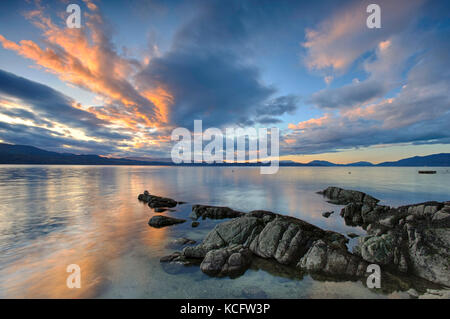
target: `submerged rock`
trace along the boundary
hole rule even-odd
[[[187,221],[183,219],[179,219],[171,217],[159,215],[155,216],[153,216],[149,221],[149,225],[156,228],[159,228],[172,225],[186,222]]]
[[[331,216],[334,212],[335,211],[331,211],[327,212],[323,212],[322,215],[323,217],[327,218]]]
[[[194,228],[199,226],[201,224],[197,221],[193,221],[191,224],[192,227]]]
[[[216,219],[233,218],[242,216],[245,213],[237,211],[227,207],[212,206],[200,205],[192,205],[192,212],[190,215],[191,218],[196,220],[199,218],[206,219],[204,218]]]

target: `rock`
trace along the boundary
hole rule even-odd
[[[182,252],[174,252],[173,254],[160,258],[160,261],[163,269],[166,273],[173,274],[185,273],[189,266],[194,266],[198,264],[199,263],[195,260],[185,258],[181,253]]]
[[[419,295],[419,299],[450,299],[450,289],[441,289],[443,290],[435,289],[427,289],[426,293],[420,296]]]
[[[296,264],[303,255],[310,247],[315,240],[322,239],[341,247],[344,247],[347,240],[344,236],[333,232],[327,232],[317,227],[295,218],[285,216],[277,215],[275,219],[265,225],[264,229],[255,237],[250,246],[250,250],[258,256],[265,258],[273,258],[282,264]]]
[[[338,277],[352,276],[352,277],[356,276],[360,277],[365,274],[368,264],[359,257],[350,253],[343,249],[331,246],[322,240],[317,240],[300,260],[297,265],[297,267],[310,272],[321,273]]]
[[[240,257],[236,255],[231,258],[230,248],[241,247],[260,257],[276,260],[280,264],[295,266],[316,241],[321,240],[327,248],[326,254],[330,253],[329,259],[331,263],[327,269],[330,274],[340,267],[336,267],[338,257],[343,256],[342,263],[346,262],[350,265],[345,269],[349,275],[358,273],[358,265],[362,262],[361,258],[347,252],[346,243],[348,239],[337,233],[323,230],[313,225],[292,217],[280,215],[265,211],[254,211],[242,216],[217,225],[205,238],[200,245],[193,247],[185,247],[182,254],[187,258],[204,258],[202,270],[212,275],[221,275],[228,274],[231,267],[224,265],[234,265],[234,257],[237,264],[246,264],[238,262]],[[309,269],[315,272],[316,269]]]
[[[450,228],[434,228],[422,229],[418,227],[416,228],[411,228],[408,232],[408,240],[406,244],[409,253],[408,258],[412,272],[419,277],[424,278],[430,281],[448,286],[450,286]]]
[[[354,238],[359,237],[359,235],[354,233],[348,233],[347,235],[348,237],[353,239]]]
[[[260,218],[245,215],[241,217],[233,219],[220,224],[216,225],[214,229],[209,232],[200,245],[193,247],[186,247],[183,251],[184,255],[189,258],[204,258],[207,252],[211,250],[229,246],[235,244],[242,245],[247,248],[258,233],[264,228],[264,221]]]
[[[181,219],[179,219],[171,217],[159,215],[155,216],[153,216],[149,221],[149,225],[156,228],[159,228],[176,224],[183,223],[187,220]]]
[[[370,236],[359,238],[359,245],[361,255],[363,259],[367,261],[372,263],[376,263],[382,265],[388,265],[394,262],[394,250],[396,246],[396,239],[391,235],[385,234],[380,236]]]
[[[168,208],[175,207],[178,203],[174,200],[169,198],[161,197],[149,194],[148,191],[144,191],[144,193],[139,195],[138,198],[141,201],[148,203],[149,207],[154,208],[162,208],[160,207]]]
[[[193,221],[191,225],[193,228],[197,227],[201,224],[197,221]]]
[[[413,298],[417,298],[419,297],[419,293],[413,288],[411,288],[406,292]]]
[[[155,212],[160,213],[165,212],[167,209],[166,208],[158,207],[154,209]]]
[[[374,206],[380,201],[373,197],[362,192],[351,190],[346,190],[341,188],[335,187],[329,187],[323,191],[318,193],[321,194],[331,199],[333,203],[344,205],[357,202],[359,203],[366,204],[370,206]]]
[[[190,215],[191,218],[196,220],[201,217],[201,218],[206,219],[204,218],[216,219],[233,218],[242,216],[245,213],[237,211],[227,207],[212,206],[200,205],[192,205],[192,211]]]
[[[160,262],[169,262],[174,261],[178,259],[180,259],[181,253],[182,252],[175,252],[170,255],[166,256],[160,258]]]
[[[242,289],[242,294],[244,298],[251,299],[267,299],[268,297],[265,291],[260,288],[256,286],[250,286]]]
[[[245,248],[241,245],[233,245],[229,247],[211,250],[208,252],[200,265],[200,269],[205,273],[211,276],[230,276],[232,277],[240,275],[244,273],[250,265],[251,261],[251,253],[248,248]]]
[[[326,218],[330,217],[334,212],[335,211],[329,211],[331,212],[326,212],[322,213],[322,216]]]

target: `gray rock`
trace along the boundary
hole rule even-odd
[[[419,293],[413,288],[411,288],[406,292],[413,298],[417,298],[419,297]]]
[[[192,258],[204,258],[207,252],[211,250],[229,246],[234,244],[237,245],[243,245],[244,247],[248,247],[254,238],[264,227],[264,223],[262,219],[255,217],[243,215],[242,217],[233,219],[217,225],[213,230],[209,232],[200,245],[193,247],[187,247],[183,250],[183,254],[187,257]]]
[[[148,203],[149,207],[154,208],[162,208],[160,207],[169,208],[174,207],[178,204],[175,200],[168,198],[152,195],[147,191],[146,191],[138,196],[138,200]]]
[[[176,224],[183,223],[187,220],[181,219],[179,219],[171,217],[159,215],[155,216],[153,216],[149,221],[149,225],[156,228],[159,228]]]
[[[419,299],[450,299],[450,289],[427,289],[426,293],[420,296],[419,295]]]
[[[346,190],[341,188],[335,187],[329,187],[323,191],[319,192],[321,194],[329,198],[335,203],[345,205],[356,202],[369,205],[370,206],[374,206],[380,201],[373,197],[362,192],[357,191],[353,190]]]
[[[193,221],[191,224],[192,227],[194,228],[199,226],[201,224],[197,221]]]
[[[364,275],[368,264],[362,260],[359,256],[354,255],[341,248],[338,248],[331,246],[322,240],[317,240],[300,260],[297,265],[297,267],[310,272],[316,272],[339,277],[350,276],[357,276],[359,277]]]
[[[322,215],[323,217],[327,218],[331,216],[334,212],[335,211],[331,211],[327,212],[323,212]]]
[[[212,206],[202,205],[192,205],[192,211],[190,215],[191,218],[196,220],[199,218],[221,219],[228,218],[233,218],[242,216],[245,213],[237,211],[227,207]]]
[[[241,245],[233,245],[229,247],[211,250],[208,252],[200,265],[200,269],[205,273],[211,276],[229,276],[234,277],[243,274],[247,270],[251,263],[251,257],[252,255],[248,248],[245,248]]]

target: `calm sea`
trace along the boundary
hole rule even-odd
[[[185,237],[200,241],[219,221],[203,220],[198,228],[192,228],[190,222],[160,229],[150,228],[146,222],[156,213],[136,199],[138,194],[148,189],[154,195],[167,196],[187,203],[166,214],[187,219],[193,204],[221,205],[244,211],[263,209],[297,217],[323,228],[345,233],[365,234],[361,228],[346,227],[339,215],[340,206],[329,204],[316,192],[332,185],[364,191],[380,199],[382,204],[394,206],[432,200],[450,200],[450,169],[437,168],[438,175],[418,175],[418,168],[281,168],[276,175],[260,175],[259,168],[228,168],[72,166],[14,166],[2,165],[0,169],[0,298],[80,298],[234,298],[247,297],[288,298],[343,298],[347,297],[372,298],[406,298],[404,284],[375,291],[367,288],[362,281],[346,281],[303,275],[292,269],[280,266],[270,261],[256,259],[251,269],[239,278],[211,278],[201,272],[198,266],[190,267],[161,264],[159,258],[182,248],[173,243],[176,238]],[[69,289],[66,284],[67,275],[66,268],[71,263],[81,267],[81,289]],[[322,217],[322,211],[336,211],[329,219]]]

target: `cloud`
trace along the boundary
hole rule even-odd
[[[414,0],[410,1],[406,4],[402,2],[385,0],[376,2],[381,6],[381,13],[382,25],[381,29],[368,29],[366,25],[367,14],[366,9],[371,2],[369,1],[353,1],[342,5],[342,8],[329,17],[323,20],[317,27],[308,29],[305,36],[305,40],[302,44],[306,51],[303,61],[309,69],[319,71],[327,76],[326,79],[334,73],[341,74],[347,70],[351,64],[359,58],[364,53],[377,47],[379,43],[384,41],[392,35],[407,27],[414,19],[413,12],[417,11],[423,2],[422,0]]]
[[[205,49],[187,52],[182,49],[173,51],[159,58],[152,59],[147,68],[140,73],[137,78],[142,87],[152,89],[160,83],[164,84],[171,93],[174,101],[169,116],[169,122],[176,126],[192,127],[194,119],[202,119],[205,127],[215,127],[230,124],[236,125],[249,120],[255,109],[274,93],[274,89],[261,84],[258,70],[251,66],[241,64],[236,56],[231,52],[212,52]]]
[[[312,95],[309,102],[315,104],[317,107],[326,109],[347,108],[366,103],[376,98],[382,97],[386,92],[386,86],[381,82],[370,80],[372,81],[357,82],[339,88],[331,89],[325,89],[317,92]]]
[[[62,123],[71,127],[84,130],[88,135],[100,138],[113,139],[124,139],[129,136],[110,131],[106,126],[111,123],[98,119],[95,115],[74,107],[75,102],[71,99],[67,97],[47,86],[15,75],[11,73],[0,70],[0,96],[4,96],[12,98],[17,101],[16,103],[20,105],[30,106],[33,111],[19,110],[9,110],[9,115],[16,116],[19,114],[37,122],[43,122],[41,118],[48,119],[42,123],[47,124],[51,121]],[[8,114],[8,110],[2,110],[2,114]],[[37,121],[37,116],[41,119]]]
[[[296,125],[292,124],[288,127],[293,130],[283,138],[291,142],[284,145],[284,151],[290,154],[305,154],[329,152],[374,145],[402,143],[421,144],[450,143],[450,132],[447,127],[450,122],[450,98],[448,94],[450,87],[450,72],[447,65],[450,60],[450,46],[444,40],[445,35],[436,33],[428,34],[426,44],[427,50],[416,55],[413,66],[409,69],[405,82],[401,89],[395,96],[384,98],[374,103],[362,105],[351,109],[344,109],[337,113],[328,114],[323,117],[302,122]]]

